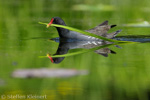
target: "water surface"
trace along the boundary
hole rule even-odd
[[[139,43],[135,44],[121,45],[122,49],[117,48],[113,46],[108,47],[118,54],[111,54],[110,53],[108,57],[104,57],[93,52],[67,57],[59,64],[52,64],[48,58],[38,58],[49,53],[54,54],[57,49],[59,44],[48,40],[59,36],[55,28],[51,27],[47,29],[44,25],[37,24],[40,22],[49,22],[51,17],[58,16],[65,20],[66,24],[69,26],[84,30],[95,27],[95,26],[108,19],[110,24],[117,24],[118,26],[109,31],[110,33],[117,30],[122,29],[122,32],[117,36],[138,35],[149,35],[150,29],[149,27],[126,27],[121,25],[130,23],[134,23],[144,21],[150,22],[149,15],[150,17],[150,4],[149,0],[139,0],[133,1],[127,0],[123,1],[113,0],[104,1],[94,0],[95,1],[88,0],[84,1],[76,0],[48,0],[50,1],[44,0],[15,0],[11,1],[7,0],[3,1],[1,0],[0,3],[0,72],[0,95],[5,95],[8,99],[7,95],[14,95],[19,94],[24,96],[32,94],[33,95],[46,95],[48,99],[55,100],[67,99],[68,100],[76,99],[87,100],[125,100],[129,99],[136,100],[148,100],[149,95],[150,73],[149,75],[150,68],[150,64],[149,60],[150,56],[150,48],[149,43]],[[89,71],[89,75],[80,76],[76,76],[68,78],[34,78],[28,79],[14,78],[10,77],[12,72],[18,69],[31,69],[33,68],[61,68],[68,69],[85,70]],[[37,100],[41,98],[29,98]],[[76,9],[80,6],[83,9]]]

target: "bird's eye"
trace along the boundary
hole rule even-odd
[[[58,21],[58,19],[55,19],[55,21]]]

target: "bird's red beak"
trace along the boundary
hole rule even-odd
[[[47,57],[51,60],[52,64],[54,62],[52,56],[51,58],[50,54],[47,54]]]
[[[52,18],[50,22],[49,23],[48,25],[47,23],[47,29],[53,22],[54,18]]]

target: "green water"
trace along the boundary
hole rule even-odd
[[[0,85],[0,91],[1,99],[8,99],[10,95],[15,96],[15,95],[26,96],[31,94],[36,95],[42,96],[46,95],[46,98],[41,99],[42,100],[46,99],[51,100],[148,100],[150,93],[150,60],[149,62],[150,54],[150,48],[149,43],[141,43],[135,44],[121,45],[122,49],[117,48],[113,46],[109,47],[118,54],[109,54],[109,57],[104,57],[93,52],[83,54],[69,57],[66,57],[63,62],[59,64],[52,64],[48,58],[38,58],[49,53],[53,54],[57,51],[58,43],[47,40],[50,38],[58,37],[58,34],[55,28],[51,27],[47,29],[44,25],[37,24],[39,21],[48,23],[53,16],[58,16],[65,20],[66,24],[69,26],[84,30],[91,28],[108,19],[110,24],[117,24],[118,26],[110,30],[109,32],[115,31],[122,28],[122,32],[118,36],[125,35],[150,35],[150,28],[142,27],[135,28],[129,27],[124,27],[121,25],[125,24],[146,21],[150,22],[150,0],[106,0],[108,1],[100,0],[29,0],[0,0],[0,79],[4,81],[4,83]],[[80,69],[88,70],[90,73],[84,76],[78,76],[67,78],[34,78],[28,79],[14,78],[10,77],[12,72],[17,69],[25,69],[28,68],[58,68],[73,69],[82,70]],[[38,98],[21,98],[27,100],[41,100]],[[18,97],[10,98],[12,100],[18,100],[22,97],[17,96]],[[3,98],[3,95],[7,97]]]

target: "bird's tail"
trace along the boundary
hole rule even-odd
[[[107,35],[107,38],[114,38],[117,34],[121,32],[123,30],[119,29],[121,30],[118,30],[114,32]]]

